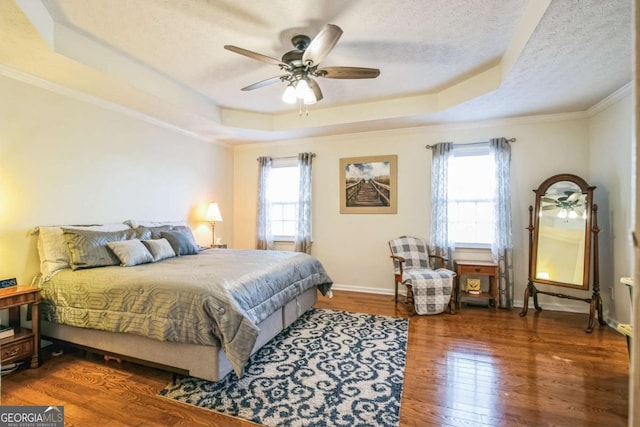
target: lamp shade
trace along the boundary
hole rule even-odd
[[[293,85],[289,84],[286,89],[282,97],[282,100],[286,103],[290,104],[294,104],[297,100],[296,95],[296,91]]]
[[[218,204],[215,202],[211,202],[208,207],[207,209],[206,216],[205,220],[211,222],[220,222],[223,220],[220,211]]]

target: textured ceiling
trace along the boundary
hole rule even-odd
[[[209,0],[18,0],[0,3],[0,36],[11,43],[0,43],[0,63],[5,73],[33,76],[128,109],[206,139],[239,142],[282,139],[433,123],[455,122],[527,115],[584,111],[632,80],[632,0],[349,0],[299,1]],[[259,62],[223,49],[227,43],[276,58],[293,48],[289,39],[298,33],[314,37],[327,22],[340,26],[345,33],[321,65],[380,68],[379,78],[360,80],[318,79],[325,99],[309,108],[309,116],[298,117],[298,109],[280,101],[284,82],[251,91],[239,91],[242,87],[281,74],[277,66]]]

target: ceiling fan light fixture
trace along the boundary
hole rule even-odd
[[[282,97],[283,102],[284,102],[288,104],[295,104],[297,100],[296,91],[295,86],[294,88],[293,84],[289,84],[285,90]]]
[[[303,78],[303,79],[299,80],[296,85],[296,95],[299,99],[306,100],[306,99],[311,97],[312,96],[315,98],[312,91],[309,86],[307,81]]]
[[[309,91],[309,94],[303,100],[304,104],[307,105],[311,105],[316,103],[317,101],[317,100],[313,92],[314,91]]]

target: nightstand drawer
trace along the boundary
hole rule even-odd
[[[0,359],[3,364],[10,363],[14,361],[21,360],[31,357],[33,353],[33,335],[25,335],[25,336],[6,345],[4,344],[0,344],[1,347],[0,352]]]
[[[496,266],[464,265],[460,265],[457,272],[461,275],[471,275],[475,274],[486,275],[493,275],[496,270]]]

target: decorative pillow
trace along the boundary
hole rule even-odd
[[[184,225],[182,226],[173,226],[172,230],[170,231],[176,231],[181,232],[187,234],[194,243],[195,245],[195,238],[191,230],[188,226]]]
[[[171,231],[174,227],[170,225],[159,226],[151,227],[141,226],[134,229],[138,232],[138,235],[144,237],[138,237],[142,240],[157,239],[161,238],[161,231]]]
[[[125,231],[103,232],[63,228],[63,231],[69,252],[70,261],[70,265],[73,270],[103,266],[116,265],[120,263],[119,259],[115,255],[108,247],[106,243],[117,241],[129,240],[136,237],[135,231],[130,229]]]
[[[132,240],[116,241],[107,242],[107,246],[110,248],[120,261],[120,266],[135,266],[135,265],[148,263],[154,261],[154,257],[143,243],[137,239],[130,239]]]
[[[141,241],[146,247],[153,257],[153,262],[158,261],[168,258],[177,256],[169,242],[166,238],[162,238],[158,239]]]
[[[186,226],[186,221],[155,221],[133,220],[130,219],[123,222],[128,225],[132,228],[147,227],[170,226]]]
[[[62,228],[99,231],[119,231],[130,230],[129,226],[122,224],[109,224],[105,225],[97,225],[77,226],[73,225],[65,226],[40,226],[35,228],[38,234],[37,243],[37,248],[40,260],[40,271],[46,281],[56,272],[63,269],[70,268],[70,260],[68,248],[64,237]]]
[[[161,233],[161,237],[166,239],[170,244],[172,248],[177,256],[196,254],[200,253],[197,245],[194,240],[193,236],[189,230],[189,233],[181,231],[165,231]]]

